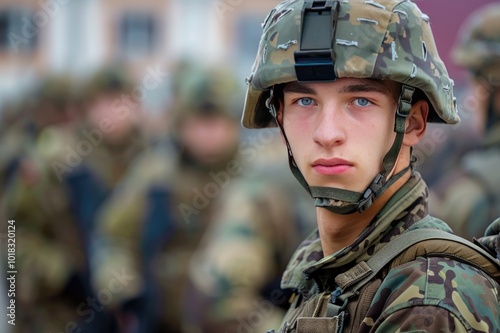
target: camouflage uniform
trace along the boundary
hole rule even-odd
[[[137,156],[118,186],[112,192],[100,207],[95,219],[96,231],[92,243],[92,284],[95,290],[105,290],[109,288],[109,282],[117,273],[127,275],[126,283],[113,291],[112,299],[103,305],[115,314],[120,323],[120,332],[156,332],[158,323],[160,295],[158,291],[157,279],[154,278],[154,267],[158,260],[159,248],[170,239],[173,225],[168,203],[170,199],[170,189],[163,183],[172,177],[172,155],[166,150],[161,152],[154,149],[148,149]]]
[[[54,125],[68,126],[79,118],[76,105],[77,96],[74,90],[75,85],[72,79],[66,76],[51,76],[41,80],[22,100],[13,101],[2,113],[2,129],[0,134],[2,142],[0,149],[0,187],[3,191],[18,170],[22,168],[22,160],[33,151],[40,133],[44,128]]]
[[[315,205],[336,214],[360,214],[377,199],[398,175],[388,174],[395,163],[405,129],[404,113],[412,107],[412,87],[417,88],[417,100],[427,99],[429,107],[428,120],[453,124],[458,122],[456,100],[453,95],[453,84],[437,52],[429,25],[429,19],[412,1],[308,1],[288,0],[278,5],[266,19],[257,57],[248,82],[247,96],[242,120],[244,127],[253,128],[273,126],[273,121],[281,128],[289,153],[289,166],[297,179],[315,199]],[[362,291],[368,298],[357,299],[358,293],[346,298],[338,280],[339,276],[361,274],[349,270],[376,255],[413,229],[441,230],[451,234],[451,229],[443,222],[434,218],[427,218],[427,187],[419,174],[413,171],[408,181],[397,191],[351,244],[325,257],[318,230],[314,231],[295,252],[282,279],[282,287],[293,291],[295,296],[291,298],[291,305],[279,332],[342,332],[500,332],[500,315],[498,269],[494,269],[498,280],[469,264],[445,255],[414,256],[404,264],[386,267],[363,287]],[[402,84],[395,121],[396,140],[384,158],[382,170],[365,192],[359,193],[328,187],[310,187],[298,168],[276,110],[282,101],[280,84],[297,81],[314,82],[334,81],[341,78],[368,78],[394,81]]]
[[[129,329],[138,322],[137,332],[152,332],[157,331],[182,332],[182,300],[186,287],[186,279],[189,260],[209,224],[213,215],[217,195],[224,190],[224,186],[218,184],[215,178],[238,164],[238,153],[239,135],[232,138],[223,152],[214,158],[210,157],[206,162],[198,159],[188,148],[181,135],[186,121],[193,119],[211,122],[215,119],[229,122],[237,134],[239,130],[232,99],[237,97],[231,74],[225,68],[186,68],[187,74],[179,76],[175,85],[176,95],[172,105],[173,126],[170,141],[163,142],[141,156],[132,167],[134,171],[123,181],[100,211],[98,219],[98,253],[105,253],[95,263],[94,285],[97,289],[105,287],[109,276],[113,275],[113,270],[124,268],[134,279],[128,287],[117,294],[108,306],[119,311]],[[144,311],[147,305],[149,313]]]
[[[76,222],[68,208],[68,201],[64,189],[53,177],[49,162],[39,150],[47,141],[43,133],[35,150],[23,159],[22,169],[15,173],[6,192],[6,209],[8,218],[16,220],[17,256],[17,263],[19,274],[17,282],[20,287],[17,296],[19,310],[18,315],[18,323],[15,327],[15,332],[50,332],[64,329],[67,323],[79,321],[75,311],[80,302],[84,302],[89,290],[84,280],[86,256]],[[78,294],[73,293],[75,289],[80,290]],[[66,136],[65,142],[70,142]]]
[[[498,48],[500,44],[500,5],[492,4],[482,7],[473,13],[463,27],[459,42],[452,54],[456,63],[468,69],[475,78],[479,85],[483,86],[488,95],[484,104],[484,110],[475,110],[483,119],[482,130],[484,136],[480,146],[463,156],[456,167],[436,185],[431,188],[435,200],[430,207],[433,214],[449,222],[450,226],[459,234],[468,238],[481,236],[488,225],[492,220],[500,215],[500,157],[500,105],[498,101],[500,82],[500,52]]]
[[[8,133],[7,145],[2,147],[8,149],[9,144],[18,145],[15,154],[9,155],[8,166],[6,170],[6,187],[3,200],[6,218],[16,220],[17,263],[19,274],[17,282],[20,287],[16,295],[18,308],[15,332],[46,332],[64,329],[66,324],[76,320],[75,310],[79,302],[84,300],[86,290],[79,279],[84,266],[84,256],[81,249],[80,237],[73,221],[60,209],[66,200],[59,186],[52,182],[49,160],[45,159],[47,132],[55,126],[60,126],[67,143],[73,136],[67,136],[71,123],[76,120],[73,110],[74,104],[73,82],[65,77],[50,77],[42,81],[32,94],[32,100],[22,112],[29,117]],[[71,284],[81,290],[75,294]],[[58,225],[56,221],[69,222]]]
[[[113,329],[113,321],[101,304],[106,301],[110,289],[93,291],[90,283],[89,260],[89,244],[93,234],[95,214],[111,190],[125,174],[127,165],[143,147],[137,131],[130,131],[121,142],[107,143],[105,134],[95,135],[95,126],[87,119],[83,122],[61,124],[45,127],[36,138],[36,143],[11,182],[7,194],[7,208],[8,216],[17,220],[19,245],[18,249],[19,284],[23,286],[19,291],[21,324],[15,328],[21,332],[56,332],[72,329],[79,329],[83,332],[107,332]],[[102,98],[116,98],[116,94],[127,92],[127,86],[113,83],[112,88],[106,83],[98,85],[93,81],[89,84],[97,91],[94,95],[87,94],[88,107],[92,107]]]
[[[2,125],[0,137],[2,144],[0,148],[0,188],[5,189],[12,174],[17,168],[20,158],[26,151],[27,147],[30,147],[35,139],[35,134],[30,132],[29,128],[34,127],[33,123],[29,117],[28,103],[19,102],[10,105],[6,108],[1,110],[2,115],[1,120]]]
[[[189,278],[193,286],[185,303],[185,317],[187,332],[263,332],[268,328],[279,324],[283,317],[287,306],[288,295],[279,287],[279,280],[289,258],[300,240],[312,231],[315,211],[308,196],[293,180],[291,174],[281,172],[286,166],[286,157],[282,148],[281,138],[272,132],[272,137],[254,148],[256,156],[242,170],[243,178],[231,180],[220,200],[220,206],[207,233],[190,264]]]
[[[421,257],[413,261],[390,270],[384,278],[379,278],[376,282],[376,291],[369,309],[358,328],[354,328],[353,332],[392,332],[421,330],[427,332],[496,332],[500,327],[498,298],[490,280],[484,278],[483,273],[469,265],[461,265],[452,259],[440,257],[426,258]],[[395,195],[371,225],[348,247],[331,256],[323,258],[319,236],[316,231],[301,244],[292,258],[283,276],[282,287],[294,290],[300,300],[293,306],[298,307],[311,299],[318,290],[330,290],[331,286],[328,277],[335,276],[354,264],[367,260],[382,247],[403,232],[420,228],[428,228],[452,231],[444,222],[418,223],[427,213],[427,188],[420,176],[416,173]],[[470,297],[487,292],[490,296],[480,301]],[[295,312],[291,311],[285,322],[289,321]],[[354,315],[355,309],[348,306],[349,312]],[[466,288],[452,287],[466,284]],[[450,292],[457,293],[452,299]]]

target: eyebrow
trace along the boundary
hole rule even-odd
[[[338,91],[340,93],[347,93],[368,92],[375,92],[384,94],[388,95],[392,95],[389,89],[381,83],[371,80],[366,80],[365,83],[361,84],[346,85],[341,87]]]
[[[377,81],[366,79],[360,84],[353,84],[345,85],[341,87],[336,91],[339,93],[346,93],[369,92],[376,92],[388,95],[392,95],[391,90],[387,87],[381,83]],[[305,84],[296,81],[288,84],[283,88],[283,92],[288,93],[299,93],[306,94],[315,95],[317,94],[316,90],[310,87]]]
[[[316,90],[310,87],[309,87],[302,83],[295,81],[296,82],[287,83],[283,89],[283,92],[288,93],[298,93],[315,95],[317,94]]]

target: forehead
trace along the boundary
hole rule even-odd
[[[318,91],[326,89],[335,91],[339,93],[366,92],[375,92],[390,95],[396,98],[398,97],[401,89],[401,84],[390,80],[363,79],[353,78],[342,78],[331,82],[300,82],[296,81],[288,83],[283,86],[283,93],[299,93],[318,94]]]

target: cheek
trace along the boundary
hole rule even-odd
[[[213,121],[203,122],[198,122],[194,121],[181,126],[180,135],[182,142],[189,150],[203,152],[213,152],[221,150],[221,151],[226,150],[238,143],[238,132],[237,127],[232,124],[220,121],[220,122]]]
[[[372,122],[368,125],[361,128],[359,127],[354,129],[356,138],[357,137],[361,139],[357,143],[360,148],[359,151],[364,151],[371,160],[378,160],[381,162],[393,144],[395,139],[394,125],[392,119],[390,118],[382,120],[380,118],[378,122]]]
[[[295,147],[301,142],[305,142],[307,139],[305,134],[310,132],[308,132],[307,123],[298,121],[293,117],[289,115],[289,116],[283,118],[281,122],[288,141],[293,149]]]
[[[210,133],[210,137],[206,138],[209,141],[213,141],[215,146],[225,147],[229,147],[233,146],[238,139],[238,132],[236,127],[232,124],[228,122],[222,122],[214,125],[211,129]]]

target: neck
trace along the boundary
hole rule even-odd
[[[407,171],[404,175],[388,188],[384,192],[380,197],[376,199],[370,207],[362,213],[355,213],[346,215],[336,214],[324,208],[316,208],[317,216],[318,228],[324,256],[328,256],[342,249],[351,244],[370,223],[389,200],[410,178],[410,171]]]

